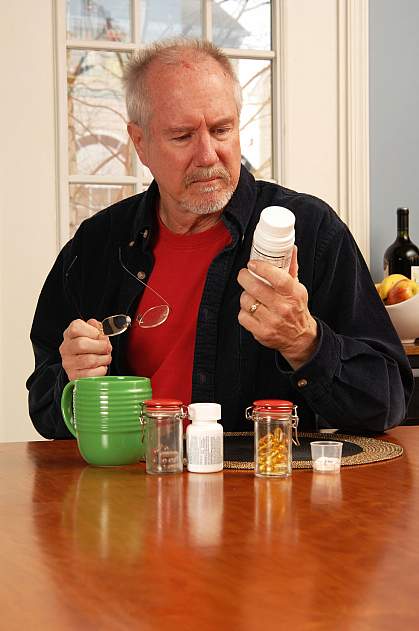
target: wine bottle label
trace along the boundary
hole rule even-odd
[[[411,266],[411,279],[415,281],[415,282],[419,284],[419,266]]]

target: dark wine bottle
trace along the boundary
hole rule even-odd
[[[419,282],[419,248],[410,240],[409,233],[409,208],[397,208],[397,238],[386,250],[384,256],[384,275],[385,277],[391,274],[398,273]]]

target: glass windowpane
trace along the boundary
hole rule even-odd
[[[271,50],[271,2],[266,0],[214,0],[212,7],[213,23],[213,41],[218,46],[228,48],[267,50]]]
[[[242,155],[242,162],[252,173],[256,177],[260,179],[272,179],[272,122],[271,89],[271,62],[264,60],[236,59],[232,61],[239,79],[243,92],[243,104],[240,122],[240,131]]]
[[[68,52],[68,122],[69,170],[71,175],[103,175],[116,176],[133,174],[133,157],[126,128],[127,121],[125,103],[121,79],[123,65],[127,59],[126,53],[72,50]]]
[[[202,38],[201,13],[201,0],[145,0],[140,3],[141,41],[146,42],[178,36],[198,38]]]
[[[78,184],[69,184],[70,206],[70,237],[72,237],[83,220],[94,215],[97,212],[125,198],[135,194],[135,187],[132,185],[102,185],[96,184],[92,185]]]
[[[91,0],[67,0],[67,35],[68,39],[80,40],[90,40],[127,42],[131,42],[131,4],[130,0],[101,0],[98,2]]]
[[[129,54],[116,52],[70,50],[67,54],[68,67],[69,171],[72,175],[120,176],[137,174],[143,190],[150,184],[152,177],[148,169],[142,165],[136,170],[137,157],[129,140],[126,128],[127,119],[121,75]],[[272,179],[272,117],[271,62],[264,60],[233,59],[243,90],[243,107],[240,127],[243,162],[257,178]],[[213,0],[213,40],[217,45],[228,48],[269,50],[271,46],[271,2],[264,0]],[[67,0],[68,37],[74,39],[131,42],[131,0],[126,0]],[[201,20],[201,0],[139,0],[141,41],[146,42],[173,36],[202,37]],[[135,185],[85,184],[69,184],[71,236],[83,220],[119,200],[136,193]]]

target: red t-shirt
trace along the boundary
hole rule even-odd
[[[147,283],[161,295],[170,304],[170,314],[163,324],[154,328],[144,329],[133,323],[130,329],[127,349],[129,365],[133,375],[151,377],[153,398],[176,398],[187,404],[191,403],[192,383],[192,375],[196,330],[198,313],[208,269],[212,261],[231,241],[231,236],[222,220],[206,231],[184,235],[173,233],[159,220],[159,230],[153,251],[155,263],[152,273]],[[159,298],[146,288],[137,307],[136,316],[151,307],[159,304]]]

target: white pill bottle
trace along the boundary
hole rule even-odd
[[[252,246],[250,255],[250,259],[261,260],[270,263],[276,267],[289,271],[295,237],[295,216],[289,209],[278,206],[271,206],[266,208],[262,211],[254,233]]]
[[[221,419],[221,405],[216,403],[193,403],[188,406],[188,411],[191,422],[187,427],[186,432],[187,466],[188,471],[199,473],[209,473],[221,471],[223,468],[223,426],[216,422]]]

